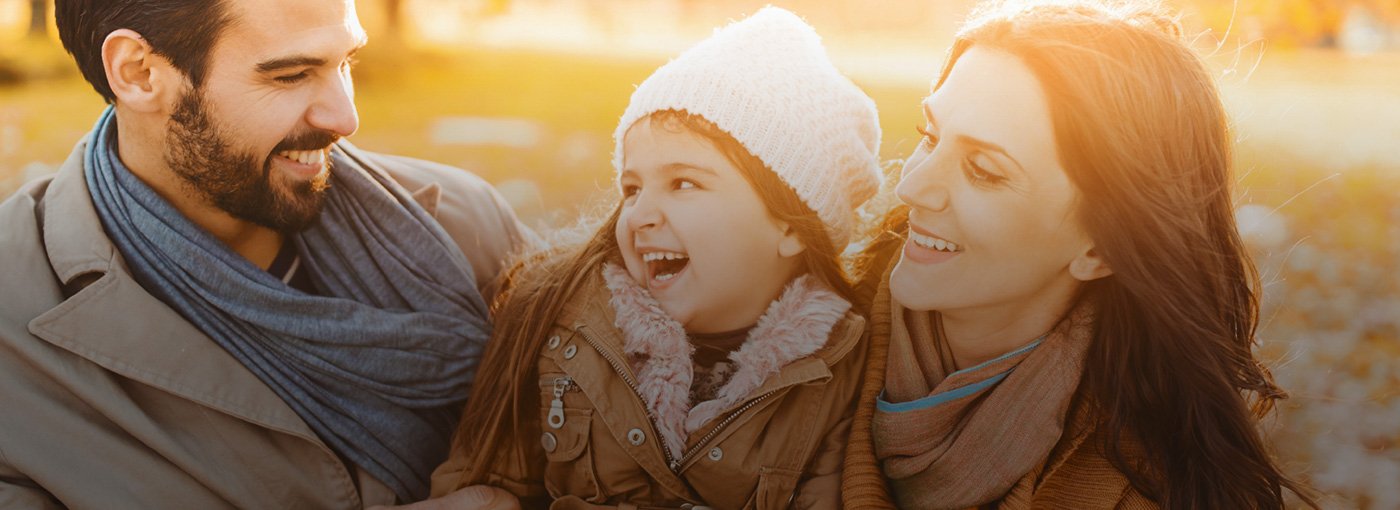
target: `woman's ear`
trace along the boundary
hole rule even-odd
[[[108,83],[118,102],[125,108],[145,113],[154,113],[173,105],[173,97],[167,97],[179,90],[185,81],[184,75],[173,67],[167,59],[155,53],[150,44],[138,33],[129,29],[118,29],[109,34],[103,43],[101,53]]]
[[[800,254],[805,250],[805,246],[790,224],[783,222],[779,222],[779,226],[783,231],[783,235],[778,244],[778,251],[780,256],[787,258],[794,257]]]
[[[1093,247],[1090,247],[1070,262],[1069,269],[1070,273],[1075,279],[1086,282],[1109,276],[1113,273],[1107,262],[1101,257]]]

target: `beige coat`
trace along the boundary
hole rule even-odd
[[[539,356],[541,418],[520,433],[538,439],[523,455],[527,465],[494,465],[487,481],[521,496],[524,508],[580,509],[613,508],[637,509],[709,507],[723,509],[838,508],[841,461],[864,360],[864,320],[835,295],[803,299],[794,284],[779,302],[790,305],[772,307],[733,358],[737,367],[728,385],[738,398],[704,410],[698,404],[690,413],[681,455],[668,454],[665,419],[650,411],[636,388],[648,388],[648,370],[636,371],[636,361],[626,354],[636,339],[657,338],[664,333],[614,327],[620,314],[623,324],[657,324],[657,317],[627,317],[627,309],[660,309],[628,305],[597,276],[569,302]],[[471,459],[456,455],[433,474],[434,496],[453,490]],[[754,357],[781,362],[772,376],[745,378],[745,353],[751,345],[765,345],[766,354]],[[549,415],[556,388],[560,396],[562,423],[550,426]],[[764,323],[788,325],[785,331],[763,333]],[[816,334],[804,334],[816,342],[794,341],[804,328]],[[782,350],[802,342],[810,348]]]
[[[353,508],[394,502],[391,490],[355,467],[345,465],[273,391],[203,333],[140,287],[133,279],[100,224],[89,195],[82,168],[84,140],[54,177],[30,183],[0,205],[0,440],[0,508],[159,508],[182,509],[247,508]],[[387,171],[437,217],[472,262],[480,287],[494,280],[509,250],[530,235],[486,182],[462,170],[404,158],[364,154]]]

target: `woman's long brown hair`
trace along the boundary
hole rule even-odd
[[[1038,78],[1049,103],[1061,164],[1081,195],[1075,212],[1114,274],[1086,284],[1081,296],[1096,305],[1098,318],[1080,391],[1097,410],[1105,455],[1139,492],[1170,509],[1282,509],[1285,487],[1315,507],[1307,490],[1280,471],[1256,426],[1277,400],[1287,397],[1253,352],[1258,314],[1258,276],[1239,236],[1233,217],[1230,136],[1221,98],[1201,59],[1185,44],[1177,21],[1151,2],[999,2],[984,4],[958,35],[935,88],[942,84],[961,55],[974,44],[1015,54]],[[898,252],[907,223],[907,207],[890,211],[857,268],[864,296]],[[1144,458],[1129,458],[1120,446],[1128,433],[1144,446]]]
[[[538,359],[544,342],[566,304],[597,272],[602,263],[621,260],[614,232],[621,210],[619,204],[586,242],[545,250],[525,257],[507,273],[505,286],[494,307],[495,325],[454,441],[452,454],[469,460],[457,487],[488,482],[489,467],[502,463],[526,467],[542,464],[526,457],[538,443],[538,438],[522,432],[532,429],[526,425],[539,420],[539,389],[536,383]],[[785,182],[729,135],[704,118],[675,110],[662,110],[640,120],[674,132],[687,131],[710,141],[739,169],[761,198],[772,217],[790,226],[806,248],[799,256],[799,274],[809,274],[847,300],[853,300],[853,291],[839,259],[839,254],[820,219]]]

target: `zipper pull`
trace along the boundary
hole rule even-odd
[[[574,382],[570,377],[562,377],[554,379],[553,399],[550,404],[550,409],[547,416],[547,422],[550,427],[554,429],[561,429],[565,422],[565,416],[563,406],[562,397]]]

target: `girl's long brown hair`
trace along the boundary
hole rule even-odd
[[[1231,146],[1226,116],[1217,90],[1201,59],[1185,44],[1177,21],[1151,2],[999,2],[984,4],[958,35],[935,88],[945,80],[961,55],[975,44],[1015,54],[1040,80],[1050,107],[1060,160],[1081,196],[1075,212],[1114,274],[1086,284],[1081,295],[1097,307],[1098,319],[1080,391],[1098,412],[1104,454],[1140,493],[1171,509],[1282,509],[1285,487],[1316,507],[1307,491],[1280,471],[1256,425],[1285,394],[1253,352],[1258,314],[1258,275],[1239,237],[1232,212]],[[877,284],[902,241],[907,224],[907,207],[890,211],[857,269],[863,290]],[[1144,446],[1144,458],[1128,458],[1120,446],[1128,433]]]
[[[564,307],[604,262],[621,260],[614,233],[621,210],[619,204],[586,242],[545,250],[525,257],[507,273],[505,285],[494,306],[495,325],[454,441],[452,455],[463,456],[469,460],[457,487],[486,483],[491,466],[503,463],[528,467],[538,464],[526,456],[537,448],[538,438],[523,432],[531,429],[528,424],[539,421],[539,389],[536,383],[538,357],[545,341]],[[640,120],[674,132],[687,131],[709,140],[739,169],[761,198],[772,217],[789,225],[805,246],[799,260],[799,274],[809,274],[849,301],[854,295],[836,249],[822,221],[785,182],[729,135],[704,118],[675,110],[662,110]]]

